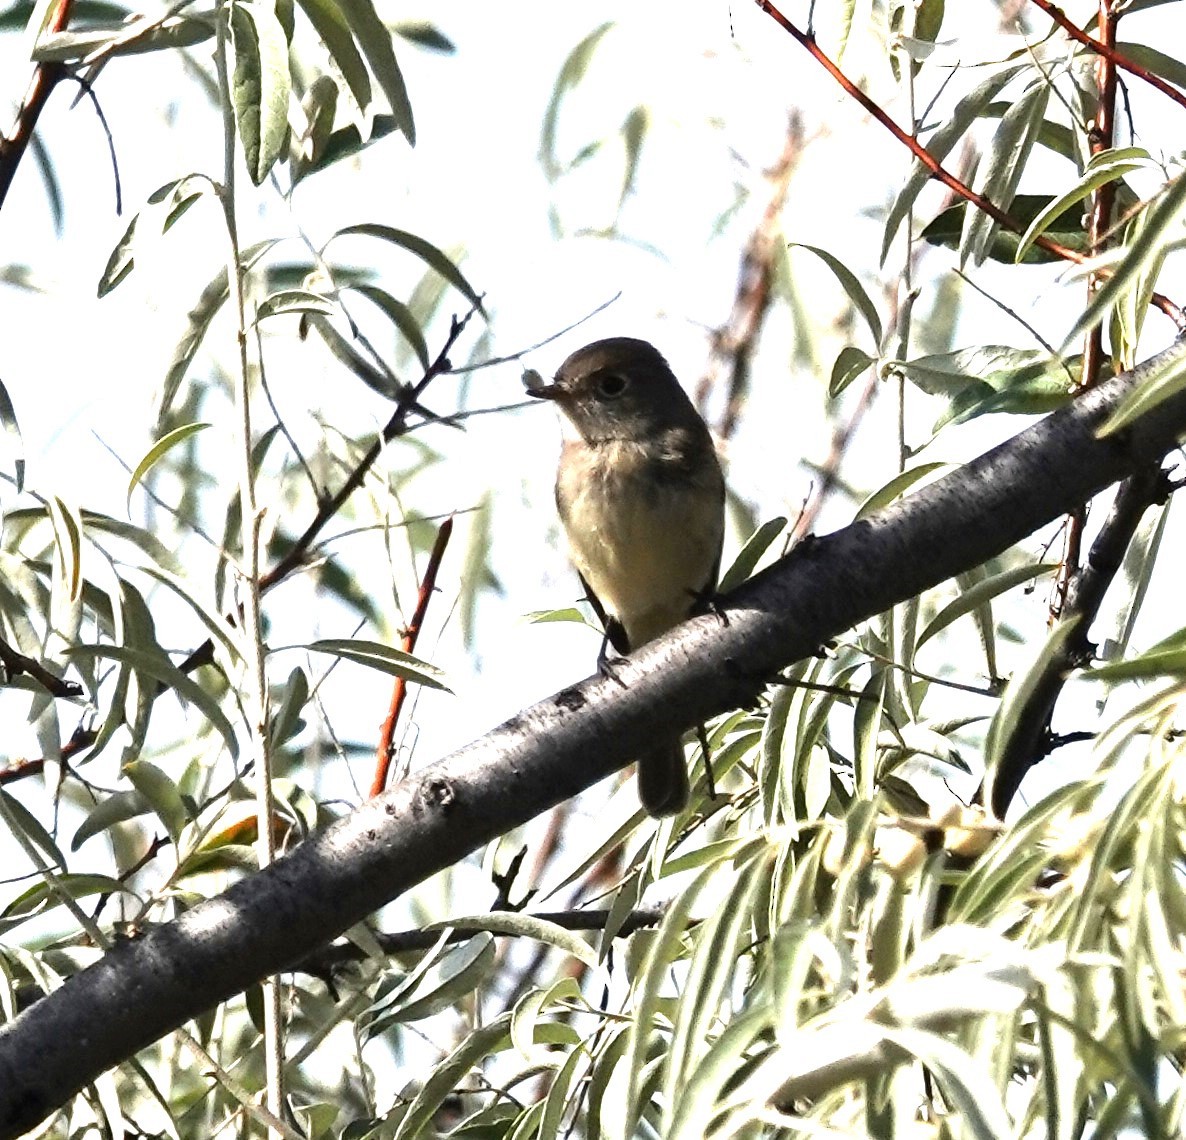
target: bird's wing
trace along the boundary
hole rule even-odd
[[[626,654],[630,652],[630,646],[623,625],[615,618],[608,615],[603,606],[583,575],[578,575],[587,599],[602,625],[608,642],[620,654]]]

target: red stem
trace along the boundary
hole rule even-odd
[[[404,633],[401,648],[407,655],[413,652],[432,597],[439,568],[453,529],[453,517],[449,516],[441,525],[431,551],[412,618]],[[396,677],[389,712],[382,728],[376,759],[376,769],[370,792],[371,797],[381,794],[386,788],[394,751],[394,732],[406,699],[407,683],[405,677]]]

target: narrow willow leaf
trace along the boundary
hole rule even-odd
[[[416,132],[413,114],[402,73],[397,62],[392,44],[392,35],[377,13],[370,0],[339,0],[339,9],[349,25],[363,54],[388,101],[390,108],[409,144],[415,146]]]
[[[875,792],[877,776],[877,742],[882,726],[886,689],[886,675],[884,669],[875,669],[857,701],[854,719],[854,770],[856,794],[863,800],[871,800]]]
[[[409,308],[386,291],[376,286],[365,284],[361,284],[351,287],[376,305],[392,322],[413,350],[422,368],[428,369],[429,359],[427,346],[419,324]]]
[[[546,920],[520,912],[493,911],[486,914],[451,919],[446,923],[439,924],[457,930],[471,930],[529,938],[546,945],[551,945],[590,967],[595,967],[597,963],[597,953],[579,934]]]
[[[168,451],[185,440],[211,426],[205,422],[196,422],[181,426],[169,432],[154,444],[136,466],[129,480],[127,491],[127,504],[130,510],[130,502],[133,491],[145,476]]]
[[[1043,76],[1013,104],[1002,118],[981,168],[978,189],[983,196],[1004,211],[1009,212],[1022,174],[1028,165],[1037,133],[1049,102],[1050,86]],[[964,232],[960,250],[961,264],[970,260],[975,265],[982,264],[998,223],[989,215],[978,209],[966,212]]]
[[[355,42],[351,29],[340,7],[331,0],[297,0],[325,47],[332,61],[341,73],[359,109],[365,112],[370,106],[372,98],[371,80],[364,61]]]
[[[164,208],[165,216],[160,232],[165,232],[205,193],[211,189],[209,180],[200,176],[190,175],[183,178],[166,183],[151,194],[147,200],[150,206]],[[144,210],[133,217],[110,255],[97,287],[97,295],[100,299],[111,292],[128,277],[134,267],[134,253],[137,237],[141,228],[155,211]]]
[[[14,407],[6,387],[0,381],[0,423],[9,441],[13,459],[15,488],[19,494],[24,487],[25,464],[23,440],[16,417]]]
[[[677,1117],[682,1092],[692,1072],[708,1050],[721,1016],[721,1004],[743,965],[746,947],[753,939],[755,901],[769,884],[770,859],[756,859],[740,868],[728,896],[697,933],[697,941],[687,978],[677,1007],[671,1041],[664,1064],[663,1096],[666,1122],[672,1122]]]
[[[309,290],[295,289],[274,293],[264,299],[256,309],[256,322],[278,315],[317,313],[329,317],[335,316],[339,310],[331,299]]]
[[[195,305],[188,315],[188,327],[174,348],[164,381],[157,414],[158,426],[162,424],[170,410],[182,382],[214,318],[230,296],[226,270],[222,268],[204,288]],[[255,264],[276,242],[270,239],[253,245],[242,253],[241,262],[245,270]]]
[[[956,1043],[934,1033],[901,1027],[883,1029],[886,1039],[912,1054],[933,1074],[945,1098],[959,1114],[967,1135],[978,1140],[996,1140],[1013,1134],[1012,1125],[999,1092],[980,1064]]]
[[[165,684],[176,692],[178,696],[195,705],[206,717],[223,738],[232,756],[238,756],[238,745],[233,728],[214,698],[189,677],[178,669],[162,654],[125,646],[93,645],[77,645],[66,650],[70,656],[93,656],[127,663],[139,672]]]
[[[838,355],[833,365],[828,386],[828,399],[835,399],[859,376],[876,363],[875,359],[854,346],[845,346]]]
[[[4,792],[0,792],[3,797],[5,815],[9,823],[19,828],[24,837],[34,846],[39,849],[50,866],[65,869],[67,865],[66,859],[53,837],[36,817],[19,799]]]
[[[948,120],[925,141],[925,146],[929,154],[940,163],[977,119],[985,113],[989,104],[1012,79],[1028,65],[1019,63],[1004,68],[987,79],[958,103]],[[928,166],[916,161],[908,180],[892,205],[886,222],[880,259],[883,264],[896,234],[903,221],[912,209],[919,194],[932,178],[932,172]]]
[[[818,247],[802,243],[790,243],[789,248],[801,248],[812,252],[824,262],[837,278],[855,308],[861,315],[870,331],[875,346],[880,347],[883,334],[881,321],[875,306],[858,279],[840,260],[830,253]]]
[[[481,298],[450,258],[437,247],[423,238],[404,230],[377,223],[361,223],[340,229],[333,237],[353,235],[369,236],[388,242],[413,254],[435,271],[468,299],[481,311]]]
[[[1139,64],[1152,73],[1157,75],[1180,88],[1186,88],[1186,64],[1181,59],[1166,54],[1146,44],[1123,42],[1117,42],[1116,47],[1117,54]]]
[[[106,875],[81,873],[56,875],[54,888],[42,882],[26,890],[10,902],[3,910],[2,917],[6,919],[27,915],[58,903],[58,890],[74,900],[100,894],[134,893],[118,879]]]
[[[559,622],[569,622],[590,625],[588,618],[582,610],[576,607],[566,607],[558,609],[535,611],[530,612],[524,615],[524,619],[532,624]]]
[[[158,767],[146,761],[138,760],[123,766],[123,772],[144,801],[148,803],[175,844],[189,821],[189,816],[175,783]]]
[[[483,932],[447,953],[409,990],[405,990],[366,1023],[365,1038],[369,1041],[393,1025],[420,1021],[455,1006],[490,977],[496,965],[497,947],[494,937]]]
[[[437,1111],[447,1098],[452,1097],[456,1089],[482,1058],[505,1050],[509,1042],[510,1013],[504,1013],[492,1022],[471,1032],[444,1060],[436,1064],[392,1135],[392,1140],[409,1140],[424,1135]]]
[[[605,22],[588,34],[569,54],[560,70],[542,120],[539,159],[547,178],[552,181],[559,177],[564,168],[557,156],[555,145],[560,109],[565,97],[583,78],[599,43],[612,26],[612,22]]]
[[[554,1078],[544,1101],[538,1129],[533,1135],[543,1140],[547,1138],[554,1140],[562,1136],[562,1124],[571,1101],[570,1092],[579,1068],[587,1060],[585,1044],[582,1043],[572,1050]]]
[[[1186,388],[1186,355],[1179,355],[1166,361],[1154,372],[1145,376],[1140,386],[1129,392],[1104,423],[1096,430],[1097,437],[1103,438],[1121,430],[1158,405]],[[1186,186],[1186,176],[1181,181]]]
[[[140,18],[127,25],[116,25],[75,32],[65,31],[48,34],[39,40],[31,58],[38,62],[86,63],[89,67],[108,57],[144,54],[157,51],[188,48],[210,39],[215,33],[212,20],[200,17]]]
[[[1043,575],[1055,572],[1058,568],[1057,564],[1039,563],[1012,568],[987,578],[965,591],[935,615],[919,635],[916,648],[920,647],[927,641],[960,617],[974,610],[1018,585]]]
[[[1009,742],[1016,730],[1019,719],[1031,697],[1051,658],[1060,652],[1076,623],[1072,620],[1058,624],[1050,634],[1040,652],[1036,654],[1028,669],[1023,673],[1015,674],[1008,684],[986,735],[985,750],[986,786],[991,787]],[[991,796],[986,794],[984,802],[991,802]]]
[[[762,523],[748,540],[720,581],[719,592],[723,594],[730,592],[751,576],[757,563],[770,546],[784,530],[787,524],[787,518],[779,516]]]
[[[255,185],[260,186],[280,156],[287,134],[287,116],[290,87],[287,38],[272,4],[235,0],[229,7],[229,28],[235,60],[231,85],[231,97],[248,172]]]
[[[868,496],[858,509],[854,517],[857,521],[866,518],[892,503],[917,483],[933,473],[948,468],[949,464],[941,462],[929,462],[907,470],[894,477],[879,489]]]
[[[115,825],[147,814],[152,810],[147,800],[137,792],[118,792],[104,797],[92,808],[76,831],[71,840],[71,851],[77,851],[89,838],[103,834]]]
[[[708,1050],[682,1087],[666,1135],[666,1140],[701,1140],[705,1135],[704,1122],[716,1116],[724,1098],[724,1091],[746,1067],[746,1061],[755,1042],[771,1028],[772,1016],[768,1006],[763,1005],[745,1011],[731,1021],[720,1035],[710,1043]],[[727,1127],[719,1134],[746,1134],[740,1127],[735,1131]],[[746,1112],[753,1111],[753,1103],[746,1105]]]
[[[1061,351],[1065,352],[1073,340],[1080,334],[1094,327],[1132,285],[1137,277],[1152,263],[1163,256],[1167,243],[1181,236],[1179,222],[1180,216],[1186,208],[1186,175],[1179,175],[1159,200],[1148,208],[1145,224],[1119,264],[1095,294],[1066,337]],[[1109,422],[1118,419],[1123,408],[1123,404]]]
[[[515,1004],[510,1027],[510,1037],[513,1045],[525,1058],[529,1058],[534,1044],[539,1016],[543,1010],[558,1003],[583,1004],[580,987],[573,977],[564,977],[546,988],[533,989]]]
[[[323,639],[304,645],[289,648],[304,648],[317,652],[331,654],[370,668],[445,692],[452,692],[440,679],[445,674],[440,669],[412,655],[379,642],[357,639]]]
[[[1102,186],[1118,179],[1128,172],[1152,165],[1148,153],[1141,148],[1125,148],[1120,150],[1107,150],[1093,157],[1083,174],[1073,187],[1051,201],[1035,216],[1018,242],[1015,261],[1021,262],[1037,236],[1041,235],[1058,218]]]
[[[56,574],[60,574],[67,587],[70,600],[75,601],[80,597],[82,584],[81,565],[82,521],[77,511],[70,507],[55,495],[48,500],[48,511],[55,537],[57,557],[55,564]]]

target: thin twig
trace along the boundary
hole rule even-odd
[[[410,656],[414,651],[435,587],[438,572],[453,529],[453,516],[451,515],[442,522],[433,545],[421,584],[417,601],[411,620],[404,632],[401,649]],[[377,751],[376,768],[370,792],[371,796],[379,795],[386,789],[394,750],[394,733],[407,695],[407,679],[399,675],[395,680],[389,712],[383,726]]]
[[[1030,0],[1033,4],[1042,10],[1072,38],[1098,55],[1114,69],[1121,69],[1138,77],[1182,107],[1186,109],[1186,96],[1160,77],[1115,49],[1115,43],[1094,38],[1081,29],[1058,7],[1049,0]]]
[[[929,170],[934,178],[989,216],[1001,226],[1013,233],[1025,233],[1026,226],[953,175],[915,138],[901,128],[883,108],[857,87],[817,45],[812,35],[803,31],[779,11],[770,0],[754,0],[758,7],[773,19],[805,49],[835,80],[847,94],[861,105]],[[1078,264],[1088,261],[1088,255],[1064,246],[1045,235],[1038,235],[1033,243],[1060,258]],[[1161,311],[1175,324],[1179,332],[1186,332],[1186,316],[1176,304],[1160,293],[1152,293],[1149,303]]]
[[[8,135],[0,136],[0,208],[2,208],[22,158],[34,136],[36,125],[54,89],[69,73],[62,62],[42,62],[36,66],[24,99],[19,109],[13,126]],[[46,27],[46,31],[59,32],[66,30],[70,15],[72,0],[60,0],[57,10]]]
[[[1106,55],[1098,60],[1098,91],[1096,115],[1089,132],[1090,153],[1095,156],[1112,147],[1114,140],[1114,125],[1117,84],[1116,68]],[[1051,606],[1051,621],[1057,621],[1065,606],[1070,588],[1079,567],[1088,508],[1085,504],[1070,514],[1064,549]],[[1095,189],[1089,225],[1089,247],[1092,255],[1098,255],[1104,247],[1111,229],[1115,203],[1115,181],[1110,181]],[[1099,382],[1104,355],[1102,322],[1096,322],[1086,335],[1079,390],[1091,388]],[[1100,0],[1098,27],[1100,43],[1114,48],[1119,17],[1112,8],[1111,0]],[[1101,285],[1099,276],[1094,273],[1087,278],[1087,304]]]

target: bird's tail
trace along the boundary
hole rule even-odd
[[[661,817],[675,815],[685,807],[689,799],[690,789],[687,765],[681,741],[678,738],[640,758],[637,765],[639,797],[644,808],[650,816]]]

